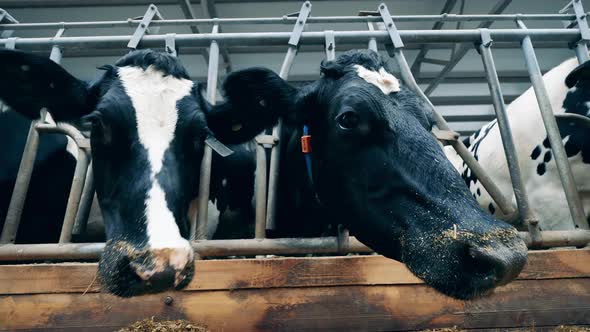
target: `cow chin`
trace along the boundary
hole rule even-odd
[[[103,288],[111,294],[122,297],[129,297],[152,293],[156,293],[172,289],[180,290],[187,286],[194,276],[194,263],[191,255],[191,259],[181,271],[177,271],[167,267],[158,269],[155,256],[154,251],[136,246],[124,241],[108,241],[99,261],[98,275]],[[155,271],[159,272],[156,274],[151,274],[149,278],[146,278],[147,271]]]
[[[442,293],[454,298],[466,300],[488,295],[497,287],[508,283],[516,278],[526,263],[527,255],[527,248],[515,229],[509,226],[501,225],[484,231],[464,230],[453,227],[442,231],[413,233],[407,231],[402,238],[401,259],[415,275],[422,279],[427,284]]]

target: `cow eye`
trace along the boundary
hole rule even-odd
[[[344,130],[350,130],[355,128],[358,126],[360,119],[359,115],[354,111],[350,110],[342,113],[337,116],[336,119],[337,122],[339,127]]]

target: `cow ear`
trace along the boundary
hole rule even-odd
[[[0,99],[14,110],[32,119],[40,117],[40,110],[46,107],[56,121],[66,121],[76,119],[91,112],[96,101],[90,92],[86,83],[77,79],[56,63],[47,58],[29,53],[16,50],[0,49]]]
[[[251,139],[262,132],[265,128],[269,128],[276,124],[279,118],[287,114],[292,107],[297,90],[269,69],[261,68],[251,68],[231,73],[223,82],[224,102],[211,107],[207,114],[208,125],[218,139],[226,143],[240,143]]]
[[[579,81],[584,80],[589,80],[590,78],[590,61],[588,61],[584,63],[579,65],[573,70],[568,75],[565,80],[565,83],[568,88],[571,88],[575,86]]]

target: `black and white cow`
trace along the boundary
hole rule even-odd
[[[47,108],[56,121],[92,122],[91,142],[96,190],[106,228],[107,244],[99,263],[99,274],[104,285],[110,292],[124,297],[173,287],[182,289],[192,278],[194,253],[187,239],[189,229],[187,215],[190,203],[197,195],[199,169],[205,142],[215,141],[215,137],[227,143],[240,143],[251,139],[264,128],[275,122],[276,118],[250,117],[245,113],[232,108],[212,107],[202,97],[198,84],[190,80],[187,72],[177,59],[171,56],[147,50],[130,53],[114,64],[101,67],[101,76],[91,83],[81,82],[49,59],[20,51],[0,50],[0,98],[14,110],[30,118],[38,118],[41,108]],[[63,164],[55,163],[46,167],[45,177],[50,179],[54,171],[60,178]],[[67,187],[56,186],[50,196],[67,194]],[[239,122],[243,128],[238,132],[231,130]],[[61,141],[48,151],[57,152]],[[47,197],[49,206],[55,197]]]
[[[566,230],[574,228],[552,151],[547,136],[533,88],[532,86],[506,108],[514,139],[522,176],[529,198],[531,207],[539,221],[542,230]],[[543,76],[544,83],[555,114],[568,113],[590,116],[590,62],[578,66],[577,59],[569,59],[552,69]],[[498,126],[495,120],[486,125],[464,141],[468,148],[503,192],[511,197],[515,208],[516,204]],[[590,217],[590,130],[574,123],[561,120],[558,124],[578,190],[581,195],[586,214]],[[515,221],[515,216],[504,215],[496,205],[476,177],[457,154],[452,147],[445,147],[446,155],[461,174],[471,192],[482,208],[499,218],[508,221]]]
[[[460,298],[470,298],[484,293],[515,278],[526,262],[527,248],[513,227],[492,217],[481,209],[431,133],[432,110],[390,74],[382,58],[371,50],[345,52],[333,61],[322,62],[320,79],[299,89],[293,87],[267,68],[252,68],[230,74],[224,83],[226,100],[222,108],[247,108],[250,114],[267,118],[276,113],[283,117],[284,129],[282,135],[277,224],[277,232],[289,235],[291,230],[317,232],[328,223],[343,223],[360,240],[381,254],[404,262],[420,278],[443,293]],[[311,137],[310,170],[302,150],[301,139],[305,125]]]

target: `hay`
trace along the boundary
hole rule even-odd
[[[154,317],[142,320],[134,323],[122,329],[118,330],[118,332],[188,332],[208,332],[209,330],[204,326],[192,323],[188,321],[184,320],[154,321]]]

